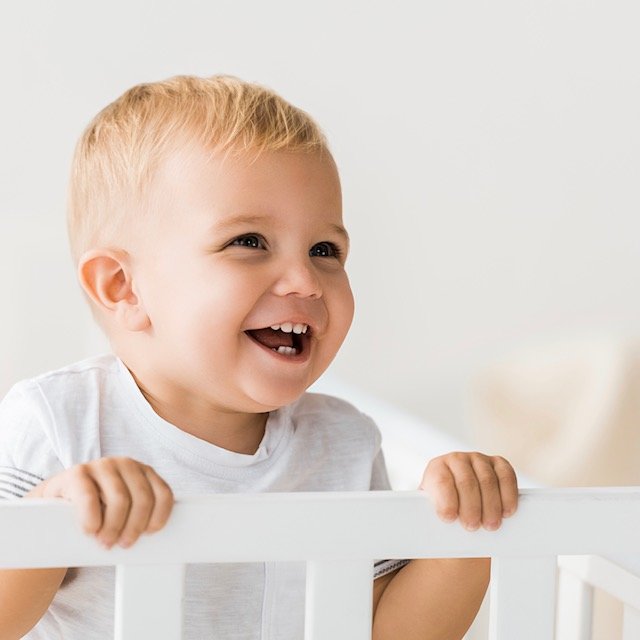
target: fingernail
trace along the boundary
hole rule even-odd
[[[479,527],[479,525],[477,524],[467,523],[463,526],[469,531],[476,531]]]
[[[485,524],[485,529],[491,531],[497,530],[500,526],[500,522],[490,522]]]
[[[126,538],[121,538],[118,542],[119,546],[123,547],[124,548],[128,548],[130,545],[131,547],[132,542],[130,539]]]

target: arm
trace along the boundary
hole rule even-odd
[[[104,547],[110,548],[116,543],[124,547],[131,546],[142,534],[157,531],[165,525],[173,505],[173,494],[167,484],[149,467],[129,458],[102,458],[91,462],[75,466],[44,481],[28,493],[24,498],[65,498],[75,505],[81,526],[87,534],[95,536]],[[12,640],[20,638],[36,624],[48,609],[66,574],[68,568],[0,570],[0,640]]]
[[[58,590],[67,572],[67,568],[55,568],[53,569],[5,569],[0,571],[0,634],[0,640],[17,640],[30,631],[45,613]],[[32,497],[42,497],[43,483],[26,494],[25,498]]]
[[[487,589],[490,575],[490,558],[471,558],[467,559],[414,559],[380,586],[374,584],[374,603],[373,640],[460,640],[473,622]],[[476,530],[481,526],[489,530],[497,530],[503,518],[511,515],[516,511],[518,494],[516,476],[510,464],[501,457],[490,457],[477,453],[453,453],[432,460],[426,468],[420,489],[425,490],[433,502],[440,519],[450,522],[458,518],[467,530]]]
[[[488,585],[490,560],[483,558],[473,559],[415,559],[398,571],[379,593],[376,610],[374,597],[374,609],[373,640],[458,640],[463,637],[477,614]]]
[[[47,610],[66,574],[67,568],[54,568],[56,569],[0,570],[0,636],[0,640],[16,640],[23,637],[37,623]]]

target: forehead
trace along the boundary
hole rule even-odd
[[[207,218],[233,215],[267,215],[303,213],[308,216],[340,222],[342,213],[340,181],[335,163],[329,153],[309,153],[286,151],[264,151],[259,156],[212,151],[193,144],[178,148],[162,162],[152,182],[150,195],[155,201],[155,206],[177,208],[182,215],[188,211],[193,214],[201,214]]]

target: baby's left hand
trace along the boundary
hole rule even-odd
[[[504,517],[508,517],[516,511],[518,499],[517,479],[512,466],[501,456],[489,456],[474,452],[465,453],[455,452],[432,459],[427,466],[419,489],[425,490],[434,503],[438,515],[443,521],[451,522],[459,517],[462,525],[469,530],[477,530],[481,525],[488,530],[494,530],[499,528]]]

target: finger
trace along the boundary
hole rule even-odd
[[[482,505],[481,494],[479,484],[468,454],[463,454],[459,456],[450,456],[447,462],[454,478],[459,502],[459,515],[461,523],[467,530],[477,530],[480,526],[482,518]]]
[[[135,543],[139,537],[147,528],[155,503],[155,495],[147,476],[144,471],[144,466],[133,460],[123,460],[119,466],[120,475],[127,486],[131,499],[131,504],[125,524],[117,543],[124,547],[128,547]]]
[[[92,466],[91,471],[93,477],[100,489],[103,506],[103,523],[97,534],[99,540],[105,547],[110,548],[118,540],[127,520],[131,504],[131,496],[128,488],[122,477],[114,460],[105,458],[98,461]]]
[[[459,509],[459,501],[454,478],[449,468],[441,458],[436,458],[429,463],[425,472],[421,486],[428,494],[434,504],[437,515],[445,522],[452,522],[458,517]]]
[[[480,490],[482,512],[481,517],[484,528],[490,530],[494,530],[499,528],[503,517],[503,508],[500,489],[498,479],[491,459],[485,456],[472,456],[471,460]]]
[[[492,460],[495,473],[498,479],[503,513],[503,517],[508,517],[514,514],[517,508],[518,502],[518,490],[517,477],[513,468],[509,462],[500,456],[494,456]]]
[[[171,513],[174,503],[174,495],[169,485],[150,467],[144,467],[144,472],[151,488],[154,494],[154,506],[149,519],[146,529],[146,533],[152,533],[157,531],[164,527]]]
[[[96,534],[102,526],[102,506],[99,488],[90,474],[86,465],[76,465],[60,476],[52,478],[46,487],[43,497],[61,497],[68,500],[74,505],[76,517],[85,533],[90,534]]]

